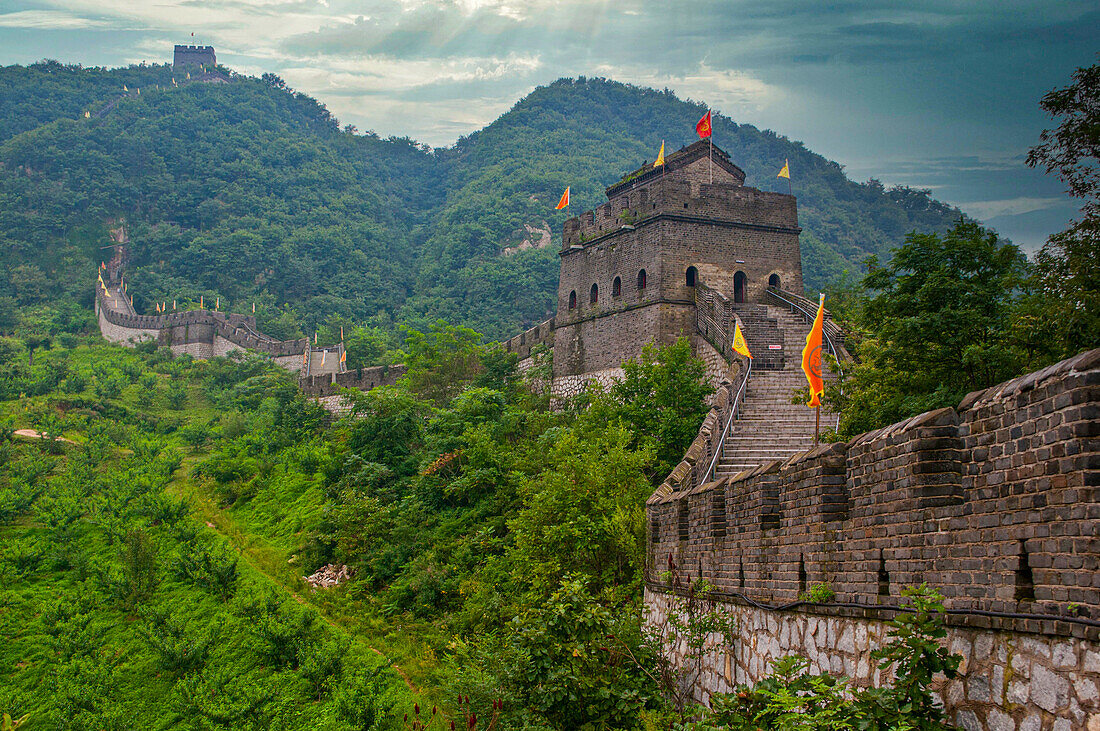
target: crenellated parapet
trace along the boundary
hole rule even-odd
[[[300,386],[303,392],[310,396],[323,397],[338,395],[342,389],[352,389],[366,391],[379,386],[394,385],[407,371],[407,366],[400,364],[395,365],[366,367],[337,373],[307,376],[300,379]]]
[[[553,347],[553,334],[555,326],[555,318],[552,317],[540,323],[509,339],[502,342],[503,348],[509,352],[516,353],[521,361],[531,357],[531,352],[536,346],[543,345],[549,347]]]
[[[247,350],[267,355],[286,368],[304,375],[336,373],[342,370],[341,357],[344,345],[313,346],[307,338],[282,341],[271,338],[258,331],[255,317],[203,309],[142,316],[133,310],[121,285],[97,285],[95,306],[101,332],[105,338],[113,342],[131,344],[151,339],[179,354],[187,354],[201,358],[223,356],[235,350]]]
[[[657,572],[670,560],[712,583],[720,593],[772,604],[794,603],[813,583],[824,582],[836,593],[836,602],[874,609],[899,605],[901,587],[927,582],[945,594],[947,608],[967,621],[1009,629],[1099,639],[1100,631],[1100,616],[1100,441],[1100,349],[969,396],[957,407],[928,412],[841,443],[824,445],[781,462],[771,462],[726,479],[700,484],[692,472],[705,457],[709,435],[706,424],[683,462],[649,500],[651,588],[661,587]]]
[[[646,188],[621,191],[606,203],[564,222],[562,255],[576,248],[593,244],[603,237],[614,234],[625,226],[644,227],[665,220],[681,222],[700,222],[732,228],[798,234],[796,200],[793,196],[729,184],[726,180],[713,183],[670,178],[652,183]]]

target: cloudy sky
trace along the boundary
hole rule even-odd
[[[851,177],[933,189],[934,196],[959,206],[1031,250],[1063,226],[1078,210],[1057,180],[1022,165],[1027,150],[1050,122],[1036,104],[1045,91],[1067,83],[1074,68],[1095,63],[1100,49],[1100,8],[1094,0],[768,0],[614,0],[0,0],[0,64],[26,63],[45,58],[94,66],[169,61],[174,42],[214,44],[219,62],[246,74],[272,71],[323,102],[345,123],[443,146],[493,120],[532,88],[563,76],[592,75],[673,90],[741,121],[775,130],[844,165]]]

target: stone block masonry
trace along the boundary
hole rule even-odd
[[[564,223],[557,311],[552,324],[554,335],[553,376],[560,390],[572,390],[574,377],[607,372],[638,356],[646,343],[669,344],[696,331],[696,290],[701,284],[737,303],[762,301],[769,286],[781,287],[801,295],[802,280],[796,200],[791,196],[766,192],[744,186],[745,175],[722,150],[714,148],[712,174],[709,143],[693,144],[670,155],[662,169],[646,165],[607,189],[608,202]]]
[[[699,691],[701,696],[762,677],[774,659],[792,653],[807,655],[818,669],[849,674],[865,685],[882,682],[866,660],[887,619],[897,611],[903,586],[927,583],[944,593],[952,648],[965,656],[963,678],[943,686],[940,693],[952,720],[963,729],[1100,729],[1100,454],[1100,348],[967,397],[958,407],[925,413],[898,424],[706,484],[689,473],[699,456],[686,462],[685,475],[674,474],[648,501],[650,567],[662,568],[670,558],[693,577],[707,579],[725,610],[735,614],[742,628],[734,648],[719,647]],[[647,580],[647,606],[655,618],[668,609],[671,590],[652,568]],[[763,610],[759,605],[790,605],[819,581],[836,591],[836,603]]]

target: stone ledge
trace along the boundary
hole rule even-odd
[[[1072,617],[945,608],[945,624],[952,626],[1050,636],[1071,637],[1095,642],[1100,641],[1100,621]],[[894,604],[871,605],[855,604],[796,602],[773,606],[758,602],[741,594],[721,591],[696,592],[695,596],[713,601],[750,606],[767,611],[780,612],[795,612],[833,617],[887,620],[898,614],[909,611],[905,607]],[[645,587],[653,593],[686,596],[686,590],[663,583],[646,580]]]

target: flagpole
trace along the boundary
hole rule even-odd
[[[820,406],[815,407],[815,447],[819,445],[820,425]]]

